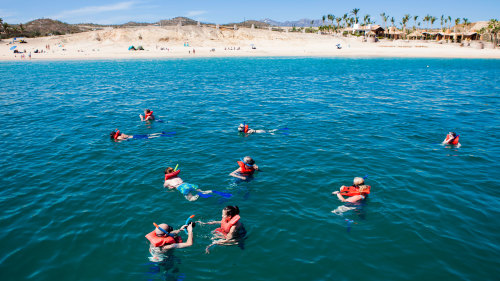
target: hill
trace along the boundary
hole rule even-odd
[[[49,19],[37,19],[24,24],[24,33],[29,33],[24,35],[28,36],[31,34],[35,36],[45,36],[50,34],[57,35],[76,33],[82,32],[87,30],[76,25],[67,24],[60,21]]]

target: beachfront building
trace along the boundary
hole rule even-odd
[[[361,26],[358,24],[354,24],[352,28],[348,28],[344,29],[344,33],[346,30],[348,34],[358,34],[364,36],[368,36],[383,37],[384,35],[385,30],[379,25],[374,25],[368,24],[370,25]]]

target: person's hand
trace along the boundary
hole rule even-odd
[[[208,246],[207,245],[205,252],[206,254],[210,254],[210,248],[212,245],[212,244]]]
[[[179,230],[181,231],[185,229],[187,226],[188,225],[183,225]]]
[[[190,223],[187,227],[188,232],[192,232],[193,227],[194,226]]]
[[[201,225],[206,224],[201,221],[196,221],[197,224]]]
[[[335,191],[331,193],[334,194],[335,194],[335,195],[339,193],[339,191]]]

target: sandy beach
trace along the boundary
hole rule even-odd
[[[500,58],[500,49],[494,49],[487,44],[483,49],[478,48],[479,43],[473,42],[468,46],[462,46],[458,44],[429,41],[388,40],[384,39],[378,42],[363,42],[363,37],[342,37],[337,35],[271,31],[266,29],[241,28],[237,30],[204,26],[172,26],[167,27],[149,26],[145,27],[111,28],[67,35],[33,38],[26,38],[27,44],[12,43],[6,39],[2,40],[0,50],[0,61],[28,60],[31,51],[31,60],[50,60],[115,59],[176,58],[199,57],[240,57],[283,56],[340,57],[427,57],[456,58]],[[129,51],[130,46],[138,47],[142,46],[145,50]],[[15,53],[10,49],[14,46],[25,55]],[[341,44],[342,49],[337,49],[336,44]]]

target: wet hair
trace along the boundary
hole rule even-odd
[[[160,228],[161,227],[166,231],[169,233],[173,231],[173,227],[169,225],[165,224],[160,224]],[[156,235],[159,236],[167,235],[167,234],[163,232],[163,231],[159,229],[155,229]],[[167,225],[167,227],[163,227],[162,225]]]
[[[255,163],[255,162],[251,157],[247,156],[245,156],[243,160],[244,162],[250,165],[254,165]]]
[[[174,170],[172,167],[169,167],[165,169],[165,174],[169,174],[175,171]]]
[[[238,207],[236,206],[227,206],[223,209],[226,211],[227,216],[233,217],[239,214],[239,212],[240,212]]]
[[[110,134],[110,138],[113,139],[114,139],[114,137],[116,133],[116,131],[112,131]],[[119,133],[118,136],[122,134],[120,133]]]
[[[456,133],[454,132],[450,132],[453,137],[456,137]]]
[[[146,113],[150,113],[150,109],[146,109],[145,111]]]
[[[364,183],[364,179],[360,177],[355,177],[353,181],[353,184],[356,186],[363,185]]]
[[[238,131],[240,132],[244,132],[244,125],[242,124],[241,123],[238,127]]]

